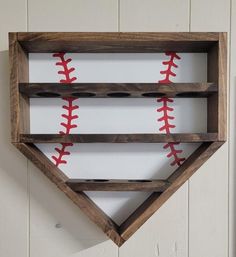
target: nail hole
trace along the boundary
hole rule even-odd
[[[148,182],[153,182],[150,180],[128,180],[128,182],[141,182],[139,183]]]
[[[88,179],[84,181],[89,182],[106,182],[110,180],[105,179]]]
[[[121,92],[117,92],[115,93],[108,93],[107,96],[112,97],[127,97],[131,95],[128,93]]]
[[[199,97],[199,94],[195,92],[185,92],[183,93],[179,93],[175,96],[182,97]]]
[[[155,97],[156,98],[165,96],[165,94],[163,93],[154,92],[151,92],[147,93],[143,93],[142,96],[147,97]]]
[[[54,227],[58,228],[62,228],[62,225],[59,223],[58,223],[54,225],[56,226]]]
[[[88,92],[75,92],[77,93],[72,93],[72,96],[81,97],[92,97],[96,96],[96,94]]]
[[[60,97],[60,94],[51,92],[40,92],[36,94],[39,96],[42,97]]]

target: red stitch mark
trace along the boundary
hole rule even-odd
[[[170,78],[170,76],[174,76],[175,77],[176,75],[177,74],[172,71],[173,66],[175,68],[176,68],[179,66],[174,63],[175,58],[176,59],[181,59],[176,53],[172,52],[168,52],[167,51],[166,56],[170,56],[170,59],[167,61],[163,61],[162,63],[163,65],[167,65],[167,69],[160,72],[160,73],[165,75],[165,78],[163,80],[159,80],[159,83],[171,83]]]
[[[72,98],[66,97],[68,98],[61,98],[65,101],[65,105],[62,106],[65,112],[60,116],[65,119],[65,122],[61,122],[60,125],[62,126],[62,130],[59,131],[59,133],[64,135],[72,133],[71,132],[71,130],[77,127],[77,124],[73,123],[76,118],[77,120],[78,116],[79,115],[74,115],[73,112],[80,107],[74,104],[75,99],[77,98]],[[58,58],[59,58],[59,62],[56,62],[56,66],[60,66],[61,70],[57,72],[59,73],[57,74],[63,75],[63,79],[60,79],[60,83],[71,83],[77,79],[76,77],[70,75],[76,69],[72,67],[71,68],[67,66],[71,62],[71,58],[66,59],[65,57],[65,53],[56,53],[52,56]],[[58,147],[54,148],[58,155],[53,155],[52,158],[55,162],[55,165],[58,166],[61,164],[66,164],[67,162],[64,158],[65,156],[70,155],[70,153],[67,149],[68,147],[73,146],[73,143],[61,143],[59,149]]]
[[[175,125],[171,124],[169,121],[174,120],[174,116],[169,115],[174,109],[168,106],[168,103],[173,103],[174,101],[175,100],[166,97],[162,97],[156,101],[162,103],[162,106],[156,111],[162,113],[162,117],[158,119],[159,122],[163,122],[165,124],[158,130],[162,132],[164,131],[167,135],[171,133],[171,129],[175,128]],[[160,80],[159,79],[159,83],[168,84],[166,83],[171,83],[170,76],[175,77],[176,73],[173,72],[172,67],[176,68],[178,67],[174,61],[176,59],[182,59],[176,53],[172,52],[168,52],[167,51],[166,56],[170,56],[169,60],[165,61],[163,61],[163,65],[167,65],[167,69],[160,72],[161,74],[165,75],[164,79]],[[171,161],[171,166],[177,165],[180,166],[185,160],[185,158],[182,158],[177,155],[180,154],[184,151],[183,150],[179,150],[174,147],[180,143],[168,143],[163,146],[164,149],[169,149],[169,153],[167,154],[167,158],[171,158],[172,156],[174,159],[172,163]]]

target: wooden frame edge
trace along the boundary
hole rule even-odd
[[[18,58],[17,53],[17,33],[12,32],[10,33],[9,34],[9,57],[10,77],[10,104],[11,124],[11,141],[14,142],[19,142],[19,99],[18,95],[19,93],[17,89],[17,85],[19,81],[18,78],[18,67],[17,62]]]
[[[18,143],[20,142],[20,133],[30,133],[29,116],[29,98],[20,94],[19,89],[19,82],[29,82],[29,72],[28,53],[23,50],[18,41],[18,33],[9,33],[9,52],[10,74],[10,103],[11,125],[11,141]]]
[[[45,40],[50,41],[57,41],[61,37],[61,41],[68,41],[69,38],[72,41],[82,40],[83,41],[93,41],[96,39],[97,42],[112,41],[118,41],[122,40],[127,41],[133,41],[137,40],[146,41],[154,40],[163,41],[170,41],[168,40],[177,41],[218,41],[220,32],[17,32],[19,41],[41,41]]]
[[[42,172],[70,199],[85,213],[87,217],[102,229],[102,230],[116,245],[121,246],[124,242],[123,238],[121,238],[118,232],[118,225],[99,208],[86,194],[82,192],[78,193],[74,192],[66,183],[68,177],[59,169],[45,156],[41,152],[35,145],[30,145],[22,143],[13,143],[26,157],[34,163],[37,168]]]
[[[218,93],[218,101],[219,103],[218,108],[219,118],[218,116],[219,122],[218,140],[220,141],[224,141],[224,143],[227,139],[227,32],[223,32],[219,33],[218,62],[219,65],[218,70],[218,80],[219,84]]]
[[[32,52],[56,52],[60,51],[67,52],[76,52],[110,53],[114,52],[121,53],[136,53],[169,51],[169,49],[179,52],[206,52],[213,44],[219,40],[219,32],[18,32],[18,41],[25,50]]]
[[[178,168],[168,179],[168,181],[172,182],[171,184],[162,194],[154,193],[132,214],[128,218],[120,227],[120,235],[124,240],[128,240],[148,219],[169,199],[199,168],[204,164],[206,160],[210,158],[224,142],[215,142],[211,143],[204,143],[185,161],[183,165]]]

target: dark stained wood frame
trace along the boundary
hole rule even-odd
[[[174,142],[191,143],[208,142],[217,141],[217,133],[174,133],[172,134],[71,134],[67,135],[55,134],[20,134],[20,141],[26,143],[161,143]]]
[[[69,185],[71,189],[77,192],[86,191],[133,191],[154,192],[162,192],[169,186],[169,182],[165,180],[130,180],[118,179],[120,180],[114,179],[88,179],[84,180],[80,179],[68,179],[70,180],[66,181],[67,185]]]
[[[59,97],[57,98],[66,97],[94,97],[102,98],[107,97],[118,97],[116,98],[125,97],[185,97],[208,97],[212,95],[217,92],[217,85],[213,83],[173,83],[169,84],[155,83],[75,83],[68,85],[69,84],[55,83],[20,83],[20,92],[24,95],[28,97],[34,98],[45,97]]]
[[[227,71],[226,67],[227,45],[226,33],[146,33],[79,33],[69,32],[65,33],[59,32],[55,33],[51,32],[45,33],[22,32],[18,33],[9,33],[10,82],[11,94],[11,139],[13,144],[29,159],[95,223],[100,227],[105,234],[119,246],[131,237],[171,196],[182,184],[186,182],[197,169],[225,142],[227,137],[226,102],[226,77]],[[79,97],[156,97],[164,95],[170,97],[207,97],[208,107],[208,124],[207,133],[197,134],[172,134],[168,135],[152,134],[68,135],[64,136],[58,135],[30,135],[29,118],[29,98],[46,96],[51,97],[62,97],[66,96]],[[48,52],[74,52],[97,53],[144,53],[167,52],[165,51],[188,52],[208,52],[208,83],[176,83],[168,86],[143,83],[97,83],[91,84],[87,83],[76,83],[69,87],[55,83],[29,83],[28,53],[33,52],[41,53]],[[115,143],[156,142],[202,142],[199,148],[170,176],[166,180],[140,181],[130,181],[126,180],[116,181],[93,181],[71,180],[46,157],[34,144],[39,142],[51,143],[56,142],[111,142]],[[81,190],[103,190],[152,191],[151,196],[142,204],[119,226],[109,217]]]

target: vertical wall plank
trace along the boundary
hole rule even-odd
[[[91,256],[117,257],[118,253],[118,249],[116,245],[107,238],[87,217],[48,180],[44,176],[37,168],[30,164],[29,166],[30,178],[30,247],[30,257],[66,257],[71,256],[76,257],[83,256],[93,257]],[[66,2],[62,0],[55,1],[49,0],[44,0],[40,1],[34,0],[29,0],[29,31],[117,31],[117,22],[118,6],[116,0],[73,0]]]
[[[230,23],[230,1],[228,0],[214,0],[216,1],[209,0],[203,1],[205,0],[191,0],[191,12],[190,16],[191,16],[190,24],[191,24],[190,28],[192,32],[196,31],[217,32],[222,32],[229,31]]]
[[[87,32],[92,31],[115,31],[117,28],[117,21],[118,23],[117,14],[118,13],[117,6],[117,1],[113,0],[70,0],[68,3],[63,0],[57,0],[56,2],[52,0],[47,1],[47,0],[38,1],[36,0],[29,0],[29,31],[78,31],[83,31]]]
[[[236,0],[232,0],[231,13],[231,41],[230,46],[231,44],[230,61],[230,107],[229,120],[230,122],[229,127],[230,125],[229,136],[229,161],[230,159],[229,166],[229,256],[232,257],[236,256],[236,246],[235,242],[236,238],[236,219],[235,215],[236,211],[236,177],[235,172],[236,164],[235,160],[236,152],[236,135],[235,131],[236,121],[236,66],[236,50],[235,46],[236,42],[236,15],[235,17],[236,9]]]
[[[190,179],[189,186],[189,257],[195,257],[200,256],[205,257],[209,256],[226,257],[228,253],[228,142]],[[219,0],[215,1],[207,0],[191,0],[191,31],[225,31],[229,32],[230,26],[230,0]]]
[[[27,1],[25,0],[21,0],[17,1],[15,0],[11,0],[7,1],[1,0],[0,3],[1,8],[0,11],[0,25],[1,23],[0,30],[1,35],[0,46],[0,51],[7,50],[8,48],[8,32],[26,31],[27,29]]]
[[[0,256],[15,257],[13,256],[24,257],[28,257],[28,202],[27,179],[27,160],[11,145],[10,132],[10,101],[9,97],[10,93],[9,76],[8,45],[8,31],[18,31],[16,30],[26,31],[27,28],[26,1],[22,0],[17,1],[13,0],[7,1],[0,1],[0,33],[1,37],[0,44],[0,202],[1,206],[0,213]]]
[[[169,256],[176,256],[187,257],[188,249],[188,184],[185,184],[159,211],[158,213],[154,214],[152,218],[143,225],[141,229],[137,232],[119,249],[119,257],[134,256],[145,256],[154,257],[158,256],[162,257]],[[124,32],[127,31],[188,31],[189,27],[189,0],[179,1],[173,1],[169,0],[165,1],[157,0],[146,1],[138,0],[120,0],[120,31]]]
[[[189,0],[174,0],[176,1],[168,0],[151,0],[147,1],[139,0],[120,0],[120,30],[124,32],[127,31],[158,31],[169,32],[188,31],[189,9]]]

